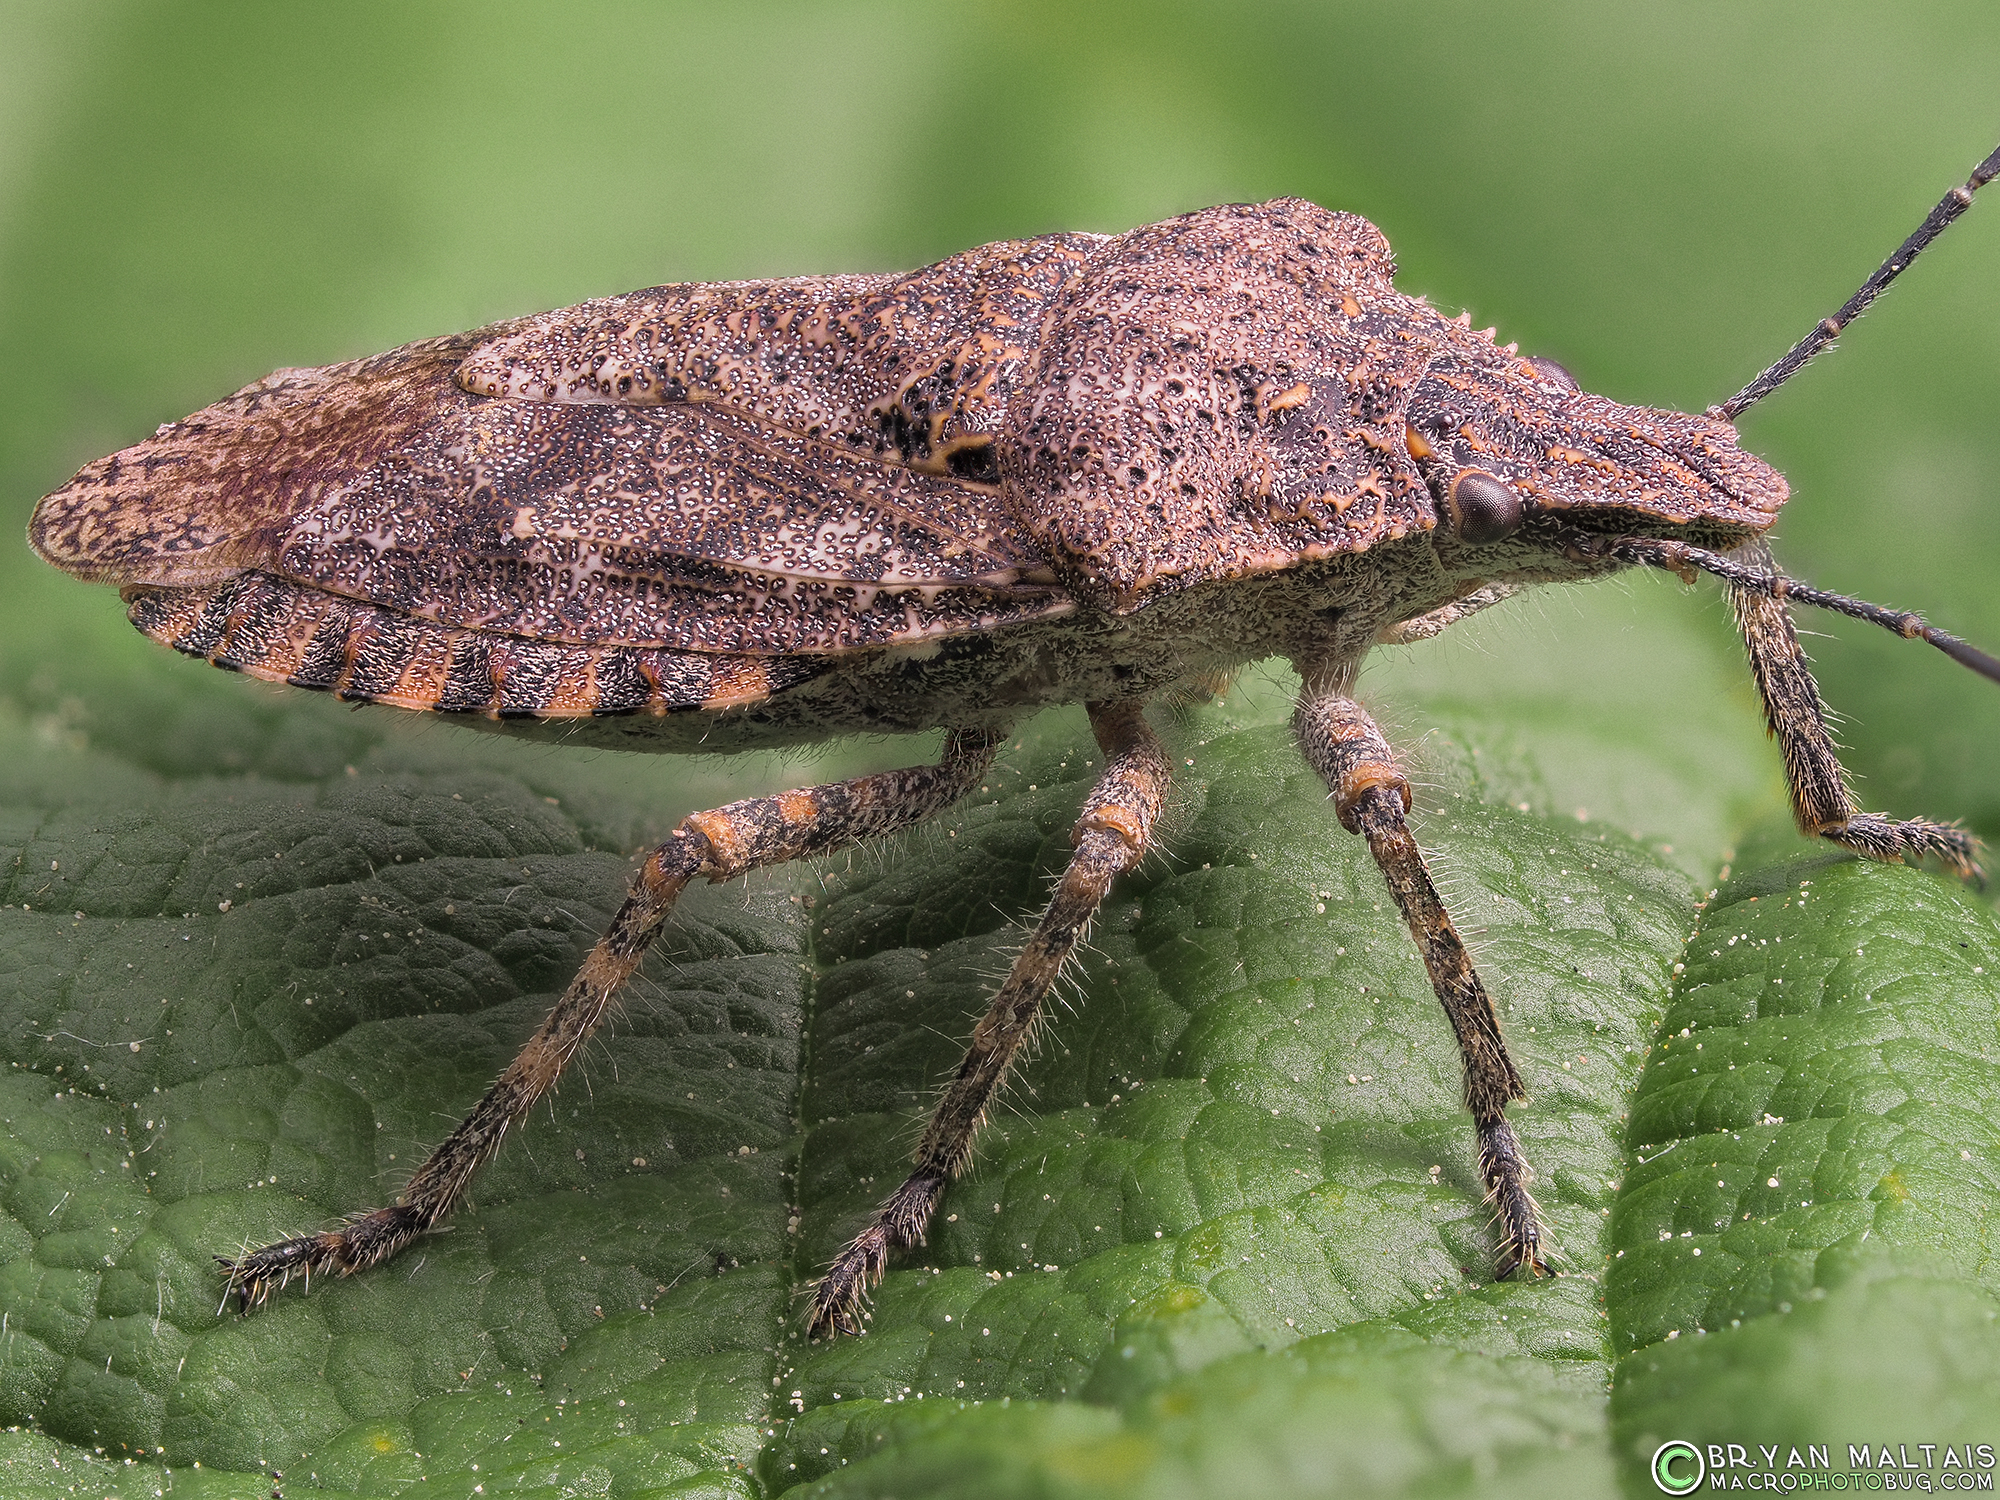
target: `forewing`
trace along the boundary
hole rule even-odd
[[[162,425],[149,439],[84,466],[66,485],[43,498],[30,519],[29,542],[45,560],[83,579],[122,585],[205,586],[266,564],[296,513],[428,438],[464,406],[450,373],[482,336],[475,333],[436,339],[358,361],[318,368],[279,370],[181,421]]]
[[[451,625],[581,645],[642,645],[774,654],[918,641],[1062,611],[1070,606],[1031,549],[1009,532],[997,495],[714,407],[632,407],[461,397],[456,419],[305,511],[279,546],[272,571],[331,591]]]
[[[47,558],[84,576],[126,584],[205,585],[254,568],[444,624],[556,642],[780,654],[916,641],[1064,611],[1073,605],[1002,508],[991,446],[1006,399],[1029,369],[1044,309],[1102,241],[1089,235],[987,245],[906,276],[654,288],[326,369],[282,372],[84,471],[39,506],[31,535]]]
[[[906,275],[665,286],[592,301],[525,320],[468,355],[457,376],[468,391],[496,397],[560,403],[719,407],[851,450],[936,473],[994,481],[990,443],[1000,427],[1007,399],[1028,375],[1048,310],[1110,241],[1094,234],[1058,234],[981,246]]]

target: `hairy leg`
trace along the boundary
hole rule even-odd
[[[1976,876],[1974,839],[1957,827],[1922,820],[1900,821],[1857,810],[1837,759],[1824,705],[1797,636],[1786,602],[1733,584],[1729,590],[1732,607],[1764,705],[1768,727],[1780,746],[1797,824],[1809,836],[1818,835],[1880,861],[1935,855],[1962,876]],[[1729,555],[1764,574],[1777,571],[1768,545],[1760,540]]]
[[[241,1308],[256,1306],[295,1276],[350,1274],[385,1260],[450,1214],[475,1170],[497,1151],[509,1127],[553,1087],[568,1062],[592,1034],[621,985],[632,975],[682,890],[698,875],[719,883],[757,868],[824,852],[920,822],[960,799],[990,763],[1005,735],[996,730],[962,730],[949,733],[939,763],[748,800],[688,817],[643,864],[622,907],[544,1023],[465,1119],[417,1170],[394,1205],[356,1216],[337,1229],[287,1240],[232,1260],[219,1258]]]
[[[1520,591],[1520,586],[1493,582],[1430,612],[1387,627],[1377,635],[1375,644],[1388,645],[1409,644],[1435,636],[1451,625],[1504,601]]]
[[[1477,1131],[1481,1172],[1497,1211],[1502,1235],[1496,1275],[1504,1277],[1523,1265],[1538,1273],[1546,1270],[1539,1212],[1526,1187],[1533,1177],[1504,1113],[1509,1101],[1527,1096],[1501,1036],[1495,1010],[1435,889],[1405,818],[1411,796],[1384,737],[1365,710],[1351,698],[1352,667],[1301,671],[1307,683],[1294,716],[1294,727],[1306,759],[1333,791],[1337,815],[1345,828],[1364,837],[1419,949],[1437,995],[1453,1027],[1463,1061],[1465,1098]]]
[[[1091,722],[1107,763],[1071,836],[1075,850],[1043,918],[975,1029],[969,1049],[917,1148],[913,1173],[875,1212],[867,1227],[841,1252],[816,1287],[808,1324],[813,1335],[859,1332],[867,1292],[883,1278],[890,1252],[923,1243],[927,1223],[948,1181],[965,1166],[989,1102],[1031,1029],[1041,1001],[1108,892],[1115,877],[1138,862],[1147,847],[1170,776],[1164,751],[1143,718],[1141,702],[1091,706]]]

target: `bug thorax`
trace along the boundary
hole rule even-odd
[[[1211,209],[1129,232],[1105,244],[1068,287],[1041,332],[1032,384],[1010,405],[998,460],[1014,513],[1070,589],[1086,602],[1121,615],[1191,586],[1279,571],[1302,560],[1353,551],[1431,525],[1421,479],[1402,447],[1396,412],[1422,367],[1422,355],[1396,323],[1390,247],[1367,221],[1295,200]]]
[[[1433,532],[1442,550],[1553,537],[1567,529],[1668,534],[1726,547],[1765,530],[1787,493],[1781,476],[1737,446],[1734,428],[1716,419],[1621,405],[1584,391],[1554,362],[1527,357],[1393,287],[1389,244],[1367,221],[1293,200],[1206,210],[1117,237],[1070,283],[1042,335],[1033,383],[1010,411],[999,459],[1016,513],[1074,594],[1120,615],[1182,589],[1268,574]]]

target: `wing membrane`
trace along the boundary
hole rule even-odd
[[[450,625],[583,645],[616,644],[778,654],[916,641],[1064,611],[1072,606],[1033,551],[1013,533],[998,494],[786,431],[727,410],[696,406],[637,408],[459,396],[459,414],[301,514],[276,550],[272,572]]]
[[[447,625],[577,645],[625,644],[765,654],[833,651],[975,631],[1074,607],[1005,509],[990,446],[1008,395],[1029,365],[1043,310],[1102,241],[1089,235],[990,245],[908,276],[655,288],[317,370],[283,371],[83,471],[38,507],[30,537],[48,559],[84,576],[135,586],[205,586],[255,569]]]

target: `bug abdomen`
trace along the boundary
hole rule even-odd
[[[218,584],[184,588],[128,588],[128,616],[141,632],[177,650],[263,679],[330,692],[346,700],[492,718],[574,718],[735,708],[754,704],[816,673],[811,659],[683,652],[662,648],[569,645],[446,625],[250,571]]]

